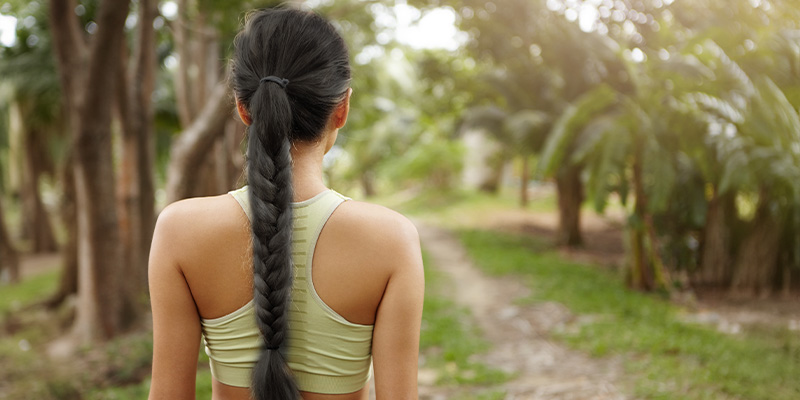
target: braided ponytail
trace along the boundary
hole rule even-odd
[[[287,97],[283,90],[273,84],[262,84],[251,100],[252,122],[248,136],[248,172],[249,196],[253,219],[251,224],[254,267],[254,300],[258,326],[264,338],[264,349],[253,371],[254,383],[263,380],[263,384],[251,386],[255,399],[297,399],[297,389],[282,355],[278,350],[284,340],[286,331],[289,294],[292,283],[291,258],[291,237],[292,223],[290,203],[292,199],[290,141],[288,137],[291,114]],[[269,110],[261,114],[258,110]]]
[[[251,120],[248,130],[247,175],[251,213],[254,283],[254,301],[257,323],[264,340],[262,352],[254,368],[251,390],[255,400],[286,400],[299,398],[299,391],[281,350],[286,340],[292,279],[291,242],[293,222],[290,203],[293,199],[290,144],[295,141],[314,141],[319,140],[334,109],[344,98],[349,87],[350,73],[347,51],[342,39],[327,21],[313,13],[291,9],[258,10],[248,15],[245,27],[235,39],[232,63],[232,85],[238,101],[246,108]]]

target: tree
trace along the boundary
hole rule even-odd
[[[3,277],[5,271],[7,271],[9,282],[14,283],[18,282],[20,277],[19,266],[19,259],[18,254],[12,242],[7,229],[2,204],[2,196],[0,196],[0,277]]]
[[[768,292],[777,274],[777,257],[790,261],[795,253],[782,248],[796,242],[794,237],[781,240],[786,225],[777,224],[778,214],[793,219],[795,169],[789,166],[798,164],[790,150],[797,141],[794,109],[777,85],[751,83],[748,74],[780,76],[787,85],[795,85],[786,70],[795,55],[777,57],[776,47],[788,50],[792,45],[770,46],[763,43],[785,42],[785,35],[775,35],[769,21],[781,20],[778,16],[742,2],[728,8],[728,3],[709,1],[709,7],[697,11],[717,14],[701,18],[676,3],[669,10],[687,19],[689,27],[661,20],[659,36],[639,35],[640,61],[629,65],[629,74],[634,90],[618,93],[622,101],[585,124],[577,124],[571,139],[580,145],[568,162],[587,164],[590,173],[587,186],[600,210],[609,193],[616,190],[624,202],[632,186],[635,205],[630,219],[631,281],[634,287],[650,288],[668,285],[663,253],[667,252],[677,267],[692,263],[692,257],[676,256],[694,234],[701,237],[701,252],[698,279],[717,285],[733,284],[733,291],[747,293]],[[748,229],[737,239],[735,197],[741,195],[756,197],[757,205]],[[708,37],[718,37],[731,49],[749,40],[753,48],[773,47],[765,55],[750,54],[740,46],[744,66],[731,59],[721,45]],[[712,18],[740,20],[755,28],[735,32],[704,31]],[[545,159],[548,164],[565,158],[552,158],[546,153]],[[754,30],[761,34],[760,39],[748,37]],[[568,145],[561,141],[548,143],[554,147]],[[728,182],[734,176],[736,184]]]
[[[154,158],[153,129],[154,114],[152,96],[155,81],[156,51],[154,21],[157,15],[157,0],[139,0],[138,5],[137,25],[131,67],[127,65],[129,61],[125,51],[121,51],[118,65],[116,91],[117,116],[120,121],[122,149],[118,177],[118,204],[124,276],[129,278],[123,288],[129,292],[122,304],[123,320],[135,320],[141,313],[140,294],[146,290],[147,257],[155,224],[155,196],[153,162]]]
[[[59,250],[49,215],[41,196],[42,178],[54,177],[65,132],[59,99],[60,93],[47,31],[42,21],[47,14],[41,8],[19,5],[19,15],[36,22],[27,26],[22,24],[16,33],[19,38],[13,46],[1,48],[0,74],[4,77],[1,94],[8,107],[9,119],[9,172],[12,176],[9,186],[10,192],[19,194],[22,214],[21,239],[30,243],[29,250],[37,254]]]
[[[119,242],[119,230],[115,198],[115,184],[111,153],[111,103],[108,98],[114,98],[118,70],[107,66],[118,65],[121,56],[124,23],[128,12],[128,0],[108,0],[101,2],[97,13],[96,30],[87,45],[74,13],[75,7],[74,1],[51,0],[50,5],[50,20],[64,101],[73,137],[78,237],[79,267],[78,271],[79,295],[74,332],[80,342],[87,343],[112,337],[123,327],[120,315],[121,254]]]
[[[555,121],[566,111],[570,103],[603,84],[623,92],[630,90],[625,69],[618,56],[619,45],[608,37],[594,32],[586,32],[548,8],[548,1],[510,1],[499,8],[495,3],[476,0],[432,2],[436,4],[450,4],[459,11],[458,25],[463,31],[471,33],[467,48],[474,59],[489,60],[492,73],[482,78],[490,82],[498,95],[497,103],[510,115],[522,112],[544,113],[549,121]],[[548,174],[555,179],[559,201],[559,243],[569,246],[579,246],[583,243],[580,231],[580,208],[584,199],[581,164],[565,164]],[[539,140],[517,142],[512,148],[525,159],[539,149],[533,148],[543,141]]]
[[[223,81],[217,84],[204,107],[193,122],[185,128],[173,143],[171,148],[167,176],[167,201],[172,202],[191,196],[199,182],[201,176],[202,166],[214,144],[224,131],[225,123],[232,118],[233,103],[227,82]]]
[[[720,187],[723,192],[732,187],[757,191],[758,197],[755,215],[738,251],[733,270],[732,289],[735,294],[769,294],[773,289],[773,284],[778,276],[782,237],[787,233],[783,221],[789,217],[789,224],[795,223],[793,210],[800,202],[800,152],[798,148],[800,141],[800,116],[781,90],[768,78],[762,77],[753,87],[749,101],[741,111],[741,119],[729,121],[736,127],[736,143],[729,156]]]
[[[169,23],[179,64],[175,71],[174,79],[178,119],[181,131],[171,145],[166,188],[168,203],[188,197],[215,194],[232,189],[239,175],[236,171],[242,168],[241,151],[238,145],[243,139],[244,125],[233,114],[233,100],[228,83],[228,72],[220,60],[227,59],[227,46],[238,31],[243,9],[273,7],[281,3],[274,0],[242,1],[237,5],[196,0],[179,0],[177,17]]]

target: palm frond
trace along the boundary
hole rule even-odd
[[[569,148],[573,145],[574,139],[580,129],[599,113],[605,111],[617,101],[617,93],[607,85],[601,85],[584,94],[567,107],[555,123],[547,140],[538,168],[538,175],[552,175],[564,161]]]
[[[521,110],[507,117],[504,126],[507,135],[510,142],[516,145],[519,150],[525,153],[538,152],[546,139],[549,118],[547,114],[543,112],[535,110]]]

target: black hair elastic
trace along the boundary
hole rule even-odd
[[[260,79],[260,83],[271,82],[277,83],[281,88],[285,89],[289,82],[289,80],[287,79],[281,78],[274,76],[268,76]]]

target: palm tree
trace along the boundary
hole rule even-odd
[[[755,194],[757,198],[756,210],[747,233],[741,242],[734,265],[731,290],[737,294],[769,293],[778,274],[782,237],[787,233],[796,236],[788,241],[790,245],[796,243],[797,232],[786,232],[786,220],[790,225],[797,222],[797,208],[800,203],[800,116],[795,108],[772,80],[767,77],[759,77],[743,105],[737,106],[731,101],[717,100],[740,113],[728,115],[727,122],[733,127],[730,151],[720,185],[720,190],[724,192],[732,188]]]

